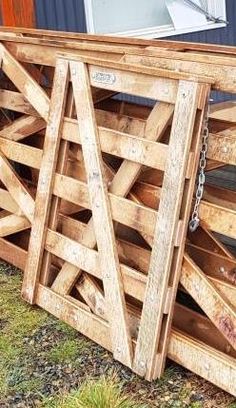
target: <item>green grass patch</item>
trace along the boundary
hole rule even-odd
[[[99,381],[91,380],[84,383],[79,390],[72,392],[66,396],[62,396],[58,398],[45,400],[43,406],[45,408],[144,408],[148,405],[141,405],[137,403],[128,396],[123,393],[122,394],[121,385],[113,375],[111,378],[102,377]]]
[[[61,363],[74,362],[84,350],[88,348],[88,342],[85,340],[80,339],[76,338],[78,339],[70,339],[63,341],[62,341],[50,350],[47,354],[47,358],[51,361],[55,363]]]
[[[10,267],[3,263],[0,263],[0,281],[1,285],[0,298],[0,323],[2,326],[0,332],[0,394],[5,395],[16,387],[11,385],[11,378],[21,356],[29,352],[29,348],[25,349],[24,341],[25,337],[31,334],[36,330],[48,319],[48,315],[37,308],[33,308],[28,305],[21,299],[20,292],[20,286],[21,280],[20,271],[16,276],[16,272],[15,268]],[[29,381],[29,388],[32,389],[32,381]],[[6,270],[8,274],[6,276]]]

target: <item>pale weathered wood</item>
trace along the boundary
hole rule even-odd
[[[49,100],[47,95],[45,92],[38,84],[28,73],[25,69],[10,53],[4,46],[5,45],[1,44],[0,49],[2,61],[2,65],[1,67],[4,72],[24,96],[31,104],[43,119],[47,121],[48,117],[48,106]]]
[[[22,231],[31,227],[31,225],[29,221],[25,218],[14,214],[9,214],[11,215],[5,216],[6,217],[0,219],[0,236],[1,238],[11,234],[16,233],[20,231]]]
[[[40,169],[42,158],[42,150],[37,148],[25,145],[0,137],[0,148],[2,152],[8,159],[13,161],[19,163],[23,164],[32,168]]]
[[[11,140],[18,141],[45,128],[46,125],[44,120],[42,118],[25,115],[23,115],[23,116],[17,119],[12,123],[6,126],[1,130],[0,131],[0,136]]]
[[[11,196],[9,192],[6,190],[2,190],[4,189],[0,188],[0,208],[4,209],[10,212],[18,215],[22,215],[23,214],[16,202]]]
[[[44,153],[40,172],[36,197],[34,217],[32,225],[31,235],[29,245],[29,253],[26,266],[22,288],[22,297],[30,303],[34,303],[38,284],[44,248],[45,236],[45,226],[48,220],[50,208],[50,202],[52,195],[53,181],[56,168],[57,156],[60,143],[60,136],[62,120],[64,113],[68,82],[68,75],[69,71],[67,61],[58,60],[55,73],[54,85],[51,99],[48,124],[46,131],[44,146]]]
[[[236,211],[228,209],[225,209],[225,207],[209,203],[203,201],[200,206],[199,215],[205,226],[209,229],[232,238],[236,238]]]
[[[27,251],[12,243],[2,238],[0,238],[0,259],[2,259],[18,268],[22,270],[24,270],[27,256]]]
[[[141,169],[141,165],[133,162],[124,161],[111,182],[108,190],[117,196],[125,196],[135,181]],[[162,135],[172,115],[173,109],[171,105],[160,104],[155,106],[155,107],[147,120],[146,129],[141,129],[142,133],[144,130],[144,137],[151,140],[158,140]],[[66,290],[65,277],[70,275],[70,279],[68,282],[68,290],[71,286],[71,281],[75,282],[76,278],[80,273],[74,269],[69,272],[70,266],[65,265],[54,282],[53,287],[58,293],[62,293],[62,289]],[[82,242],[83,242],[93,248],[96,245],[96,241],[93,230],[93,226],[88,226],[88,231]],[[117,219],[113,211],[113,206],[111,200],[111,206],[113,218]],[[120,214],[128,214],[128,207],[125,211],[121,211]],[[60,279],[62,279],[63,284],[60,286]],[[128,177],[124,177],[125,173],[130,175]],[[155,128],[158,122],[158,129]],[[140,219],[144,219],[144,215]],[[125,219],[122,223],[126,223]],[[59,184],[61,187],[62,183]],[[121,206],[121,201],[119,207]]]
[[[18,92],[7,90],[1,89],[0,92],[0,107],[6,109],[12,110],[18,112],[24,113],[25,114],[34,116],[38,116],[38,113],[24,97],[23,95]]]
[[[231,136],[226,130],[226,132],[222,132],[218,134],[213,134],[215,135],[210,134],[209,139],[209,146],[207,156],[211,159],[221,162],[233,165],[236,165],[236,132],[232,132]]]
[[[197,303],[229,342],[235,350],[236,348],[236,312],[235,307],[228,303],[218,290],[207,278],[197,265],[186,255],[183,267],[184,272],[181,276],[180,282]]]
[[[109,193],[110,204],[111,206],[112,218],[116,221],[129,226],[140,231],[143,231],[152,235],[155,227],[156,211],[143,205],[137,204],[125,198]],[[55,179],[55,183],[53,189],[54,194],[62,198],[85,208],[91,209],[91,204],[89,199],[88,188],[86,184],[70,177],[56,174]]]
[[[180,81],[178,94],[172,126],[169,147],[170,150],[165,172],[161,194],[152,252],[148,276],[147,285],[134,359],[133,368],[138,374],[145,376],[149,379],[153,378],[154,373],[159,376],[163,369],[163,362],[165,359],[165,345],[160,346],[161,331],[164,317],[163,312],[169,285],[172,291],[172,298],[169,307],[174,303],[174,299],[177,288],[177,281],[174,288],[173,284],[174,276],[179,276],[182,259],[182,255],[175,253],[175,263],[173,260],[174,247],[178,223],[181,207],[181,199],[184,189],[184,182],[186,175],[187,162],[192,140],[192,136],[198,103],[199,93],[199,87],[197,84]],[[165,333],[167,333],[171,323],[170,319],[169,322],[163,326]],[[155,367],[154,361],[158,349],[159,359]],[[179,253],[182,253],[183,236],[179,248]],[[172,285],[169,281],[172,272]],[[195,156],[195,169],[197,164]],[[179,119],[180,115],[182,119],[180,123]],[[159,371],[156,369],[159,364]]]
[[[13,168],[5,157],[0,150],[0,179],[6,187],[13,199],[17,203],[21,210],[31,223],[34,215],[34,201],[31,195],[31,193],[28,189],[21,181],[19,177]]]
[[[236,123],[236,105],[234,101],[226,101],[228,102],[223,102],[214,104],[211,106],[210,113],[210,118]]]
[[[215,251],[211,251],[206,247],[201,248],[195,245],[187,244],[186,251],[202,270],[209,276],[214,277],[218,279],[223,279],[228,282],[236,284],[236,260],[232,258],[227,257],[217,253]]]
[[[93,217],[93,221],[103,276],[103,281],[106,301],[109,309],[109,319],[113,348],[114,357],[120,361],[131,367],[132,357],[132,353],[131,338],[127,323],[127,312],[125,303],[124,292],[121,276],[119,261],[115,243],[115,238],[113,229],[112,220],[107,188],[105,184],[102,163],[102,159],[97,128],[96,124],[88,73],[86,65],[80,62],[70,62],[71,73],[76,109],[86,171],[88,179],[88,185]]]

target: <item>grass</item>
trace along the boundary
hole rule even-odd
[[[0,401],[0,406],[8,408],[13,407],[76,408],[211,408],[236,408],[236,404],[231,397],[217,389],[198,377],[175,365],[169,366],[161,379],[151,383],[147,383],[113,360],[111,354],[97,345],[77,333],[73,328],[49,315],[41,309],[27,305],[20,297],[21,273],[8,265],[0,262]]]
[[[83,384],[79,390],[71,392],[69,395],[60,397],[55,399],[49,399],[44,401],[44,407],[47,408],[143,408],[147,407],[147,405],[135,403],[130,397],[126,395],[122,392],[121,383],[119,382],[117,377],[113,375],[112,377],[108,378],[104,376],[100,379],[96,381],[92,380],[88,380]]]
[[[19,360],[25,349],[24,342],[24,337],[27,336],[29,332],[33,332],[44,323],[48,315],[38,309],[32,309],[31,307],[19,300],[20,296],[20,273],[9,276],[5,274],[6,268],[10,275],[11,269],[6,267],[5,264],[0,263],[0,282],[1,286],[0,297],[0,322],[2,326],[0,334],[0,395],[6,395],[12,388],[11,373],[15,373],[15,368],[18,364]],[[16,390],[20,388],[18,383]],[[31,380],[31,387],[33,383]]]
[[[68,363],[71,361],[75,361],[80,355],[88,346],[88,342],[86,340],[82,340],[78,341],[78,339],[69,339],[62,342],[59,343],[59,344],[52,348],[48,354],[48,359],[53,362],[56,363]]]

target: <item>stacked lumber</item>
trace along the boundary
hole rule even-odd
[[[32,30],[2,29],[0,33],[2,68],[0,98],[0,257],[25,271],[21,295],[27,302],[38,305],[112,352],[116,359],[150,381],[162,376],[168,357],[236,396],[236,261],[234,255],[222,242],[221,236],[236,239],[236,192],[206,183],[200,207],[200,226],[194,233],[188,233],[188,223],[194,199],[195,181],[199,164],[202,130],[206,122],[210,90],[235,93],[235,48],[209,45],[124,39]],[[234,105],[214,108],[210,114],[206,172],[210,174],[219,168],[236,163],[236,139],[233,120]],[[125,102],[125,94],[154,101],[152,107]]]

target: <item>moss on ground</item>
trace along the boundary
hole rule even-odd
[[[21,275],[20,271],[0,261],[0,399],[0,407],[11,408],[23,407],[28,408],[42,407],[47,408],[144,408],[216,408],[236,408],[233,398],[198,377],[175,365],[169,366],[161,380],[151,383],[147,383],[113,360],[111,354],[79,334],[63,322],[59,321],[38,308],[27,305],[20,297]]]

